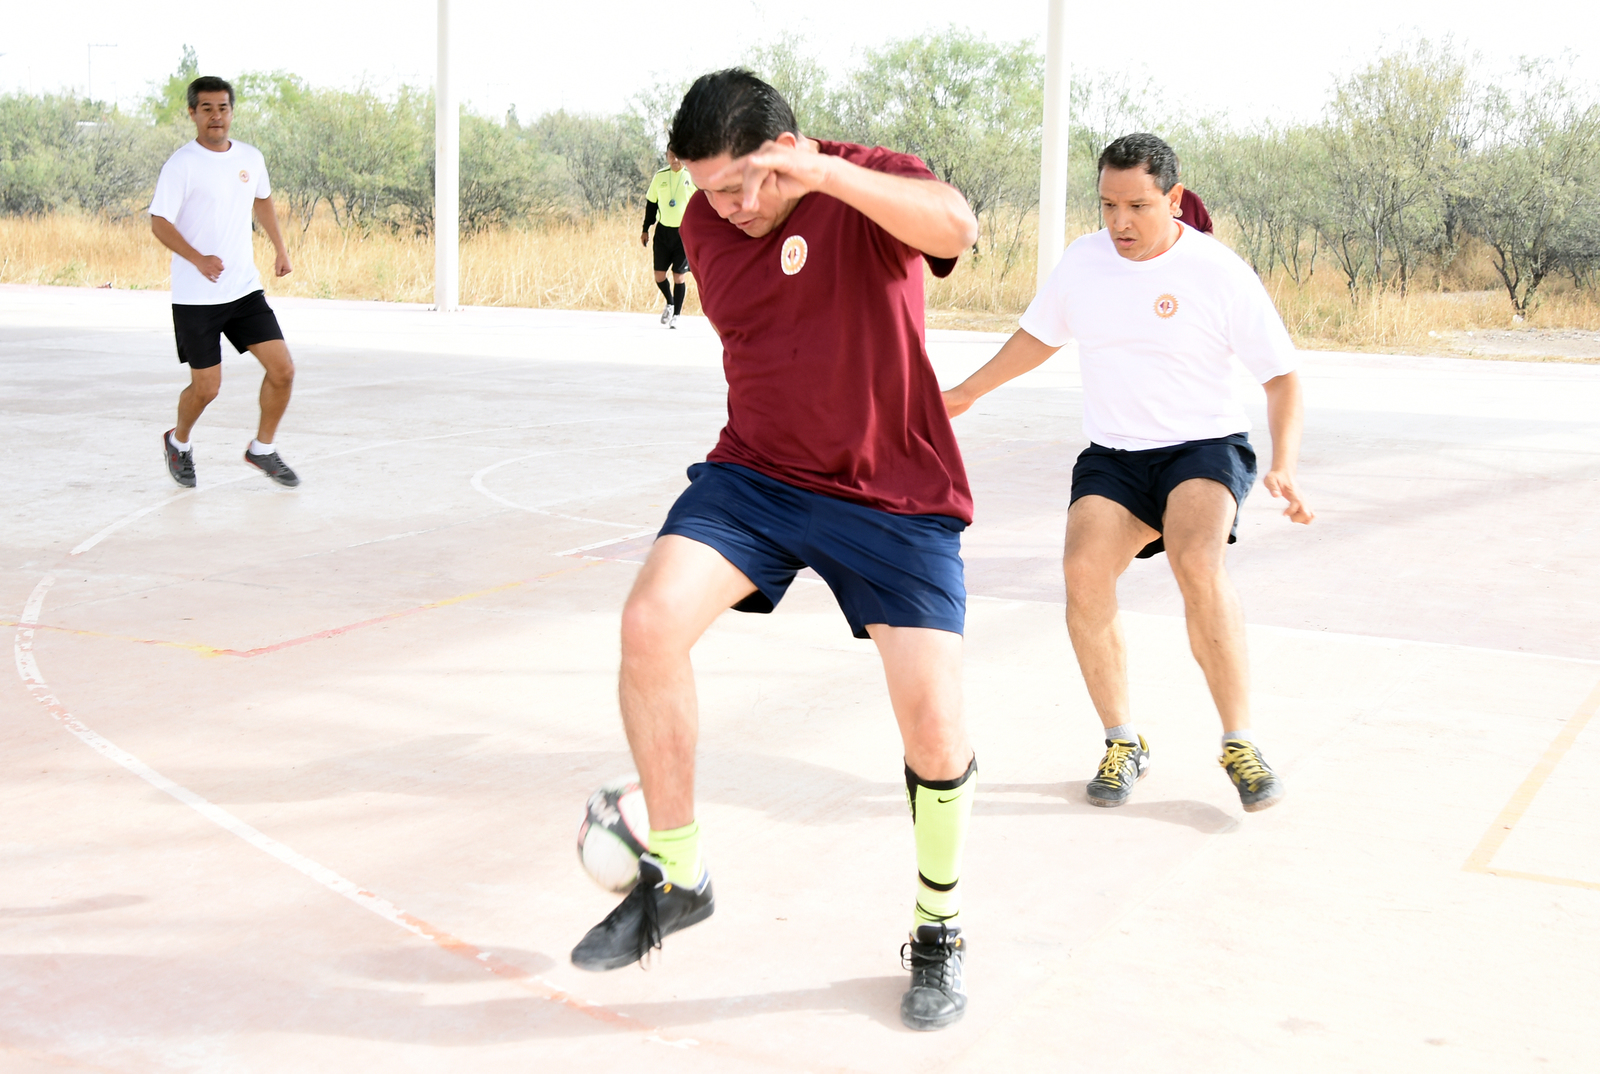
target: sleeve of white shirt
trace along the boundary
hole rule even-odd
[[[170,222],[175,222],[182,206],[185,184],[185,169],[175,157],[166,162],[161,169],[149,209],[149,214],[154,217],[160,217]]]
[[[1296,350],[1277,311],[1259,278],[1245,265],[1240,275],[1236,298],[1228,318],[1228,342],[1234,353],[1260,384],[1296,369]]]
[[[1062,258],[1019,320],[1019,327],[1047,346],[1062,348],[1072,337],[1068,320],[1066,298],[1069,255]]]

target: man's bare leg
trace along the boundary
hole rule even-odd
[[[697,698],[690,656],[691,648],[718,615],[754,591],[756,587],[735,567],[711,547],[675,534],[659,537],[629,596],[622,616],[622,650],[619,697],[624,725],[645,797],[653,830],[678,829],[694,822],[695,751],[698,729]]]
[[[1161,535],[1137,519],[1125,507],[1105,497],[1092,495],[1079,498],[1069,509],[1063,563],[1066,591],[1066,615],[1069,634],[1087,689],[1105,728],[1128,723],[1129,711],[1126,651],[1117,602],[1117,581],[1140,550]]]
[[[967,1000],[961,973],[966,953],[960,918],[961,865],[976,786],[976,767],[963,719],[961,683],[962,636],[944,630],[875,624],[866,627],[879,650],[904,747],[908,798],[911,806],[917,855],[918,877],[911,935],[911,983],[902,999],[901,1018],[911,1028],[925,1030],[945,1027],[962,1018]]]
[[[1166,554],[1185,601],[1185,617],[1192,653],[1203,670],[1225,732],[1250,728],[1248,663],[1243,618],[1237,594],[1226,571],[1227,539],[1238,508],[1230,489],[1218,482],[1198,477],[1181,483],[1170,493],[1163,521]]]
[[[193,428],[206,408],[217,396],[220,390],[221,364],[201,369],[190,368],[191,382],[180,393],[177,411],[177,422],[173,435],[180,444],[189,442]]]
[[[272,444],[280,422],[290,401],[295,369],[286,343],[280,339],[251,345],[248,349],[264,368],[264,374],[260,390],[260,420],[256,439],[263,444]]]

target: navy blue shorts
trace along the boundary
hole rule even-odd
[[[1160,532],[1168,496],[1176,486],[1187,480],[1204,477],[1228,487],[1238,505],[1242,505],[1256,478],[1256,456],[1245,432],[1218,438],[1192,441],[1170,447],[1129,451],[1092,444],[1081,453],[1073,469],[1070,497],[1072,502],[1086,495],[1100,495],[1121,505],[1147,526]],[[1137,554],[1136,558],[1148,558],[1165,550],[1160,536]],[[1227,543],[1237,543],[1238,508]]]
[[[797,488],[735,464],[702,462],[689,467],[690,487],[676,500],[659,532],[683,536],[714,548],[756,585],[757,591],[735,605],[735,610],[768,614],[779,603],[800,569],[809,566],[829,584],[856,638],[868,638],[867,624],[930,628],[963,634],[966,597],[960,547],[961,519],[938,515],[898,515]]]

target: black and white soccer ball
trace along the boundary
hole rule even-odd
[[[636,776],[627,776],[609,781],[590,795],[585,816],[578,833],[577,847],[580,860],[588,874],[602,887],[615,893],[625,893],[637,883],[639,872],[639,857],[647,851],[649,820],[643,793]]]

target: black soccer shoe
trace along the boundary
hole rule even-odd
[[[964,959],[967,949],[959,927],[920,924],[901,951],[903,966],[911,971],[911,987],[902,997],[901,1014],[903,1023],[912,1030],[926,1031],[944,1028],[960,1020],[965,1012],[967,997],[964,985]]]
[[[180,451],[173,446],[171,436],[175,429],[163,434],[164,455],[169,473],[178,484],[186,488],[195,488],[196,482],[192,451]]]
[[[1121,739],[1106,739],[1107,749],[1096,775],[1086,786],[1087,799],[1093,806],[1114,807],[1125,803],[1137,782],[1146,775],[1150,762],[1148,745],[1141,734],[1137,742]]]
[[[618,906],[601,922],[590,930],[571,953],[571,961],[578,968],[591,971],[607,971],[642,961],[652,950],[661,948],[663,937],[707,919],[714,911],[713,891],[709,875],[705,873],[698,888],[689,888],[668,881],[660,861],[645,853],[640,858],[640,879]]]
[[[1275,805],[1285,795],[1285,787],[1265,761],[1255,743],[1245,740],[1229,739],[1224,741],[1222,755],[1218,760],[1236,787],[1244,810],[1248,812],[1260,811]]]
[[[247,449],[244,455],[245,461],[261,470],[279,484],[288,487],[296,487],[299,483],[299,478],[291,468],[284,462],[276,451],[263,455],[256,455]]]

